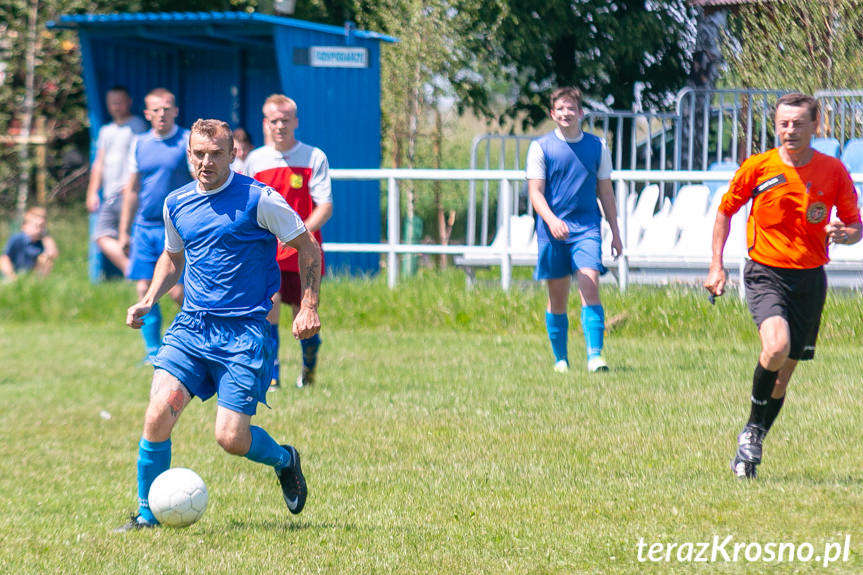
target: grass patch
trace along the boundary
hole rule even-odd
[[[215,402],[192,402],[174,432],[173,465],[196,469],[210,488],[210,507],[201,521],[185,530],[162,529],[118,536],[110,532],[135,506],[135,457],[152,372],[136,366],[143,350],[139,335],[121,325],[135,292],[127,283],[88,284],[82,256],[71,238],[53,279],[0,285],[0,403],[0,573],[300,573],[487,574],[824,572],[859,573],[863,567],[863,531],[858,520],[863,503],[863,455],[852,447],[863,439],[863,401],[853,390],[861,365],[860,302],[854,293],[830,293],[816,361],[800,365],[784,409],[766,444],[759,481],[741,485],[727,471],[736,436],[744,419],[758,345],[745,305],[729,297],[710,307],[702,293],[679,287],[603,289],[608,318],[617,318],[607,337],[608,375],[587,375],[578,367],[563,376],[553,373],[542,320],[545,293],[532,283],[519,283],[508,295],[491,286],[468,290],[460,273],[423,273],[390,291],[382,279],[328,278],[322,295],[323,346],[316,387],[300,390],[288,387],[275,394],[254,420],[279,440],[292,442],[301,450],[310,490],[309,502],[300,517],[287,514],[272,471],[222,452],[213,439]],[[735,542],[810,542],[819,557],[826,543],[851,541],[849,558],[824,569],[821,562],[746,563],[638,562],[638,542],[696,543],[731,536]],[[299,347],[283,338],[282,364],[287,373],[299,362]],[[569,355],[584,357],[575,309]]]

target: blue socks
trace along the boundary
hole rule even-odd
[[[321,341],[319,333],[309,338],[300,341],[304,371],[313,371],[316,367],[318,351]],[[272,369],[271,384],[279,385],[280,378],[279,349],[280,341],[278,324],[270,324],[269,338],[273,344],[274,354]]]
[[[312,371],[315,369],[317,361],[317,356],[321,341],[319,334],[316,334],[309,338],[300,340],[302,352],[302,359],[304,370]]]
[[[600,356],[603,348],[605,323],[604,308],[600,305],[582,307],[581,317],[582,327],[585,339],[587,356],[588,360]],[[567,359],[567,335],[569,327],[569,321],[566,313],[556,314],[546,311],[546,327],[554,356],[556,362]]]
[[[245,456],[249,460],[274,467],[278,471],[282,469],[291,463],[291,457],[289,452],[273,440],[271,436],[262,428],[255,426],[250,426],[250,429],[252,438],[249,450]]]
[[[158,301],[151,307],[151,311],[142,318],[143,322],[141,330],[145,345],[148,358],[155,356],[161,345],[161,333],[162,315]]]
[[[546,326],[554,357],[556,362],[563,360],[568,362],[568,350],[567,352],[568,337],[569,321],[566,313],[560,314],[553,314],[547,311],[546,314]]]
[[[600,305],[582,307],[581,319],[586,345],[587,358],[589,360],[600,355],[603,348],[603,343],[605,324],[604,308]]]
[[[150,488],[156,477],[170,468],[171,460],[171,439],[161,442],[151,442],[141,437],[139,444],[139,451],[137,465],[137,478],[139,507],[138,512],[141,519],[153,524],[158,522],[149,507],[148,497]],[[249,460],[271,466],[278,471],[290,464],[291,460],[290,452],[276,443],[266,431],[256,426],[250,426],[252,439],[250,448],[245,457]]]
[[[280,341],[279,336],[279,324],[270,324],[270,332],[269,337],[272,343],[273,357],[271,383],[278,385],[280,380],[279,348]]]
[[[139,510],[140,517],[153,525],[159,523],[149,508],[148,497],[150,487],[157,476],[170,468],[171,458],[171,439],[161,442],[151,442],[141,437],[139,444],[139,452],[137,466],[137,475]]]

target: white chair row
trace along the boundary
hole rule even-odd
[[[627,203],[627,253],[641,260],[647,260],[652,257],[663,260],[675,260],[709,261],[712,250],[712,236],[716,212],[727,186],[722,186],[713,195],[707,185],[682,185],[674,202],[666,197],[660,198],[659,185],[648,185],[642,191],[634,205],[630,197]],[[727,258],[741,257],[745,249],[745,215],[741,212],[732,219],[731,233],[727,242],[725,254]],[[659,209],[654,209],[658,203]]]
[[[712,253],[712,238],[716,212],[728,185],[721,187],[713,193],[706,185],[685,185],[680,188],[674,201],[661,195],[659,185],[647,185],[639,194],[630,194],[626,202],[626,252],[633,264],[647,267],[672,265],[678,267],[692,266],[702,268],[709,264]],[[511,244],[514,265],[535,265],[537,245],[533,215],[515,215],[510,218]],[[497,265],[505,245],[504,235],[501,229],[488,247],[481,247],[456,258],[456,264],[463,266],[480,266]],[[724,252],[726,264],[746,257],[746,224],[747,210],[743,209],[732,218],[730,234]],[[838,265],[855,265],[863,260],[863,242],[850,246],[830,246],[830,256]],[[608,263],[611,257],[611,233],[607,223],[603,218],[602,227],[604,260]]]

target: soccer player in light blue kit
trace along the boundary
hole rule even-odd
[[[271,297],[279,288],[280,274],[276,259],[277,239],[298,250],[303,294],[302,304],[291,329],[296,339],[311,337],[321,329],[317,311],[321,261],[319,246],[296,213],[277,192],[259,182],[229,170],[234,157],[231,129],[219,120],[199,120],[192,126],[188,154],[197,180],[171,193],[163,205],[166,228],[165,250],[158,262],[150,286],[139,302],[128,309],[126,324],[139,329],[154,303],[184,275],[186,296],[182,308],[165,335],[163,345],[153,361],[155,371],[138,454],[138,514],[117,531],[126,531],[156,526],[157,522],[148,505],[148,493],[153,480],[171,465],[171,431],[193,395],[204,401],[217,393],[216,440],[225,451],[270,466],[275,470],[289,512],[301,513],[308,493],[296,448],[278,444],[264,429],[250,424],[258,403],[265,403],[270,379],[273,348],[269,340],[267,314],[272,305]]]
[[[165,229],[162,219],[162,209],[167,194],[192,180],[186,154],[190,131],[178,127],[175,122],[178,112],[173,94],[164,88],[156,88],[145,97],[145,116],[152,126],[150,131],[137,137],[130,150],[129,165],[130,177],[124,189],[118,240],[122,249],[128,249],[130,241],[130,229],[134,216],[134,234],[126,277],[136,281],[136,288],[139,299],[147,291],[158,259],[164,248]],[[161,345],[162,314],[157,301],[145,319],[142,331],[148,361],[152,360]],[[179,304],[182,300],[182,285],[178,284],[169,294]]]
[[[602,355],[605,320],[599,293],[599,277],[604,271],[601,255],[601,215],[597,202],[598,197],[612,233],[611,250],[615,258],[622,252],[613,187],[610,179],[611,158],[605,141],[580,129],[583,116],[581,92],[577,88],[565,87],[553,91],[550,100],[550,116],[557,126],[555,130],[531,142],[527,153],[526,172],[530,200],[539,217],[537,221],[538,258],[534,279],[547,281],[548,299],[546,311],[546,326],[555,360],[554,369],[558,372],[568,372],[568,327],[567,305],[572,275],[575,275],[581,299],[581,317],[587,352],[587,367],[590,372],[607,371],[608,367]]]

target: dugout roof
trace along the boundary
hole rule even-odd
[[[165,87],[177,95],[179,125],[188,126],[198,118],[218,118],[248,130],[256,147],[262,144],[262,105],[267,96],[280,91],[298,103],[298,139],[325,150],[332,168],[380,168],[380,43],[397,42],[395,38],[375,32],[359,30],[349,23],[341,27],[264,14],[239,12],[67,14],[47,24],[50,29],[76,30],[80,43],[92,143],[96,141],[97,130],[110,119],[104,104],[104,93],[115,84],[126,85],[133,99],[135,113],[141,114],[145,95],[155,87]],[[380,242],[380,200],[378,182],[333,182],[334,214],[324,230],[325,242]],[[353,272],[377,272],[378,254],[327,255],[328,267],[347,267]]]

